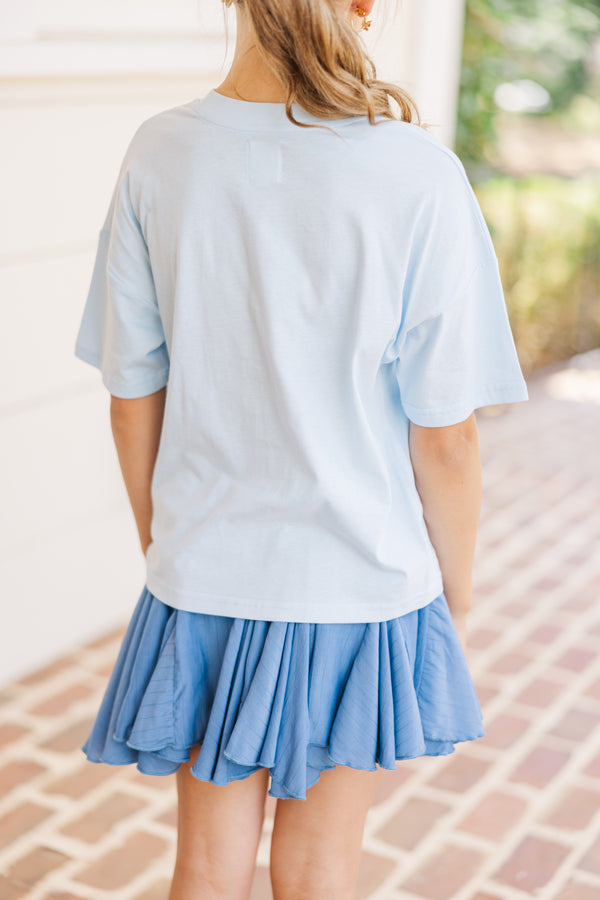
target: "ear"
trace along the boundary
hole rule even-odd
[[[367,16],[370,14],[375,4],[376,0],[352,0],[351,6],[351,10],[358,8],[364,9]]]

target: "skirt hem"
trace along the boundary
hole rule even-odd
[[[169,770],[153,771],[138,760],[119,761],[102,758],[82,749],[86,758],[90,763],[117,766],[135,765],[142,774],[160,777],[165,777],[176,773],[182,763],[190,761],[189,748],[187,759],[183,759],[178,763],[173,762],[173,768]],[[377,760],[374,767],[359,765],[350,761],[344,762],[337,758],[329,757],[332,764],[322,766],[321,771],[332,769],[338,766],[345,766],[361,771],[369,771],[373,772],[382,769],[389,771],[396,771],[398,767],[386,764]],[[199,780],[212,783],[219,786],[224,786],[233,781],[242,780],[257,771],[265,768],[269,769],[269,776],[272,780],[272,767],[263,764],[259,761],[253,771],[241,773],[229,773],[228,780],[217,781],[213,778],[198,775],[190,769],[191,774]],[[446,749],[440,749],[436,751],[432,749],[412,754],[395,757],[395,762],[399,762],[426,757],[434,757],[450,755],[457,749],[453,746]],[[291,787],[280,781],[280,785],[286,792],[285,798],[273,791],[271,785],[267,795],[280,799],[292,798],[299,799],[307,799]],[[485,736],[485,731],[479,733],[443,741],[449,744],[456,744],[473,740]],[[225,757],[235,764],[246,765],[225,752]],[[319,780],[318,776],[315,782],[307,786],[307,790]],[[328,745],[314,745],[324,748]],[[198,742],[189,746],[197,746]]]
[[[485,736],[481,710],[464,653],[443,593],[428,604],[392,620],[369,623],[298,623],[244,619],[180,611],[161,602],[145,586],[135,607],[93,727],[81,749],[90,762],[117,765],[135,764],[140,772],[151,775],[174,774],[182,763],[190,761],[190,747],[202,746],[190,771],[197,779],[221,785],[245,778],[262,767],[270,770],[270,797],[306,799],[306,792],[319,778],[320,772],[341,765],[364,771],[395,770],[397,761],[454,753],[456,744]]]

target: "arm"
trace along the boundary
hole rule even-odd
[[[425,427],[410,423],[409,444],[416,484],[422,503],[426,526],[441,567],[445,595],[454,621],[464,646],[466,638],[466,616],[472,605],[472,570],[481,502],[481,467],[477,427],[474,412],[464,422],[444,427]]]
[[[167,386],[156,392],[140,398],[128,399],[111,396],[110,407],[111,426],[120,466],[138,530],[142,548],[144,555],[151,540],[150,528],[152,516],[151,483],[161,434]]]

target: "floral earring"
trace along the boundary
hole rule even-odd
[[[355,30],[359,32],[363,30],[368,30],[372,23],[370,19],[366,19],[366,10],[360,7],[356,7],[353,11],[358,16],[362,17],[361,27]]]

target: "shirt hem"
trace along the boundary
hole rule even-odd
[[[417,407],[407,402],[401,403],[408,418],[416,424],[441,427],[447,425],[456,424],[464,420],[475,410],[488,405],[526,401],[530,398],[525,380],[518,379],[487,390],[475,396],[469,402],[450,405],[446,407],[428,408]]]
[[[124,399],[135,399],[156,392],[168,384],[170,367],[165,368],[153,374],[153,376],[143,381],[132,382],[131,384],[121,384],[111,376],[106,375],[102,370],[102,360],[98,354],[81,345],[76,344],[74,356],[97,368],[101,373],[103,384],[112,395]]]
[[[160,602],[177,609],[204,614],[273,621],[325,623],[359,623],[387,621],[401,616],[427,605],[443,592],[443,584],[439,578],[424,590],[408,598],[393,599],[386,603],[366,601],[362,602],[352,601],[352,608],[350,612],[342,606],[324,615],[322,605],[303,602],[291,605],[287,600],[285,611],[277,601],[267,601],[254,598],[237,598],[212,592],[192,591],[188,592],[173,588],[151,573],[146,574],[146,587]]]

